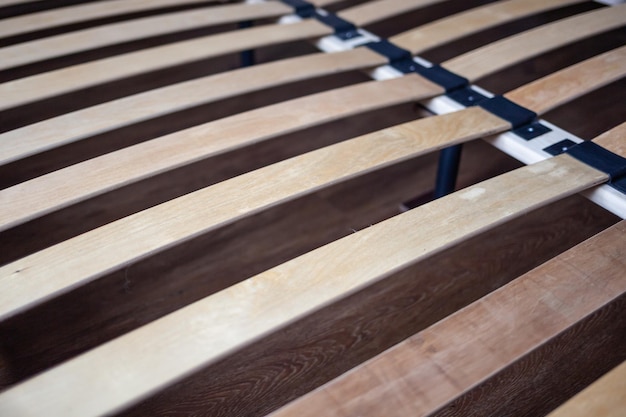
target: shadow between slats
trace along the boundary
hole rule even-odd
[[[350,138],[367,132],[371,129],[381,128],[414,119],[413,105],[407,104],[342,120],[281,137],[180,168],[93,198],[0,233],[0,264],[6,263],[125,216],[168,200],[277,161]],[[423,174],[423,180],[415,189],[429,189],[434,177],[434,158],[425,158],[423,168],[417,163],[413,164],[414,172],[410,174],[411,179]]]
[[[6,37],[0,39],[0,47],[7,46],[28,41],[80,30],[93,27],[148,17],[183,11],[198,9],[206,9],[207,13],[211,12],[209,7],[221,4],[220,3],[204,3],[184,4],[156,9],[152,9],[139,12],[128,13],[69,24],[29,32],[17,35]]]
[[[418,264],[302,320],[273,335],[262,340],[130,410],[122,415],[173,415],[188,412],[209,416],[260,416],[297,397],[348,370],[352,367],[444,317],[558,253],[553,244],[560,239],[570,240],[569,232],[579,227],[571,224],[566,229],[536,232],[543,228],[548,228],[545,213],[537,212],[529,216],[544,217],[530,229],[527,223],[518,221],[471,240],[429,260]],[[575,205],[580,203],[572,200],[567,203]],[[599,224],[594,220],[594,228]]]
[[[510,365],[486,381],[432,415],[432,417],[476,417],[510,415],[530,417],[542,417],[557,407],[591,383],[626,359],[626,318],[623,313],[626,306],[626,294],[624,294],[598,311],[575,324],[549,342]]]
[[[471,240],[409,269],[317,314],[217,365],[138,408],[138,415],[170,411],[170,404],[180,404],[178,411],[197,406],[199,396],[206,415],[260,415],[314,388],[559,253],[614,223],[616,219],[588,201],[576,196],[528,215]],[[348,220],[332,201],[313,196],[288,204],[283,210],[272,210],[119,271],[1,324],[0,333],[4,351],[9,360],[12,383],[194,301],[331,240],[350,233],[350,229],[377,219],[368,216],[372,207],[365,207],[359,217],[354,211]],[[286,369],[303,368],[285,376],[280,369],[286,364]],[[237,414],[240,406],[246,411]],[[350,192],[345,188],[335,192]]]
[[[313,82],[307,81],[292,83],[198,106],[141,122],[90,137],[4,165],[0,167],[0,188],[5,188],[38,176],[108,153],[188,128],[210,122],[242,112],[284,101],[296,97],[303,96],[370,80],[363,74],[354,71],[325,77],[321,77]],[[407,119],[396,119],[391,111],[387,111],[376,119],[388,118],[390,124],[397,120],[407,121]],[[293,140],[298,142],[316,137],[315,135],[302,139],[293,134]],[[330,134],[327,129],[326,137]],[[343,125],[351,123],[339,123]]]

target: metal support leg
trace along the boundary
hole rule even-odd
[[[457,145],[441,150],[440,155],[437,176],[434,195],[435,198],[439,198],[444,196],[453,192],[455,188],[458,174],[460,161],[462,150],[462,145]]]
[[[240,55],[240,59],[241,67],[247,67],[255,65],[255,50],[245,50],[247,51],[242,51]],[[240,29],[248,28],[253,26],[253,21],[244,21],[237,24]]]

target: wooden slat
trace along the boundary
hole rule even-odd
[[[393,272],[432,255],[461,241],[546,204],[606,181],[608,176],[566,155],[560,156],[491,179],[378,224],[299,257],[204,299],[50,370],[0,394],[0,411],[10,415],[44,412],[48,415],[83,416],[107,414],[125,407],[172,383],[310,312],[383,278]],[[283,172],[266,186],[272,190],[286,176]],[[170,215],[180,218],[180,210]],[[96,368],[98,377],[92,378]]]
[[[243,146],[303,128],[353,114],[411,100],[421,99],[440,94],[444,91],[428,82],[420,83],[418,78],[412,76],[404,80],[386,81],[390,85],[402,85],[400,88],[375,87],[373,82],[293,100],[244,113],[178,132],[99,157],[31,180],[0,191],[0,202],[6,202],[8,209],[0,214],[0,230],[4,230],[50,212],[122,186],[195,161],[239,148]],[[569,79],[561,72],[533,86],[531,96],[524,88],[512,93],[520,102],[538,113],[544,113],[547,107],[539,107],[540,102],[546,104],[547,94],[553,94],[553,100],[567,100],[614,81],[623,76],[624,67],[621,63],[625,56],[621,49],[568,71]],[[561,92],[545,89],[540,100],[531,102],[526,96],[537,97],[537,91],[542,90],[546,84],[552,84],[563,79]],[[260,128],[259,120],[271,121]],[[291,117],[286,118],[279,116],[288,112]],[[323,106],[335,102],[340,104],[336,106]]]
[[[0,2],[0,6],[2,7],[15,5],[20,4],[31,3],[40,0],[1,0]]]
[[[370,1],[360,5],[355,6],[337,13],[344,19],[354,24],[359,27],[383,20],[424,7],[443,2],[442,0],[379,0],[375,1]]]
[[[595,89],[622,78],[625,74],[626,68],[626,46],[588,60],[582,63],[557,72],[505,94],[507,98],[524,107],[531,109],[538,114],[544,114]]]
[[[382,82],[373,81],[315,94],[260,108],[180,131],[92,159],[0,191],[0,203],[8,208],[0,213],[0,230],[4,230],[58,207],[64,206],[141,179],[212,156],[221,154],[291,132],[352,115],[411,101],[416,101],[444,93],[442,88],[421,78],[415,74]],[[27,212],[21,210],[28,206]]]
[[[115,23],[35,40],[0,48],[0,71],[53,58],[125,42],[129,42],[151,37],[204,27],[241,21],[273,17],[290,13],[291,8],[280,2],[266,2],[255,4],[239,4],[214,7],[143,18],[119,23]]]
[[[85,109],[0,134],[0,162],[6,163],[79,140],[93,135],[198,105],[213,102],[222,99],[275,86],[292,81],[304,80],[311,77],[331,74],[385,63],[385,58],[364,47],[346,53],[326,54],[322,53],[282,60],[227,72],[149,91]]]
[[[476,386],[537,350],[557,341],[562,333],[607,306],[626,293],[626,221],[616,225],[519,278],[511,283],[403,342],[350,372],[278,411],[271,417],[337,416],[425,416],[440,410],[463,395],[468,395]],[[567,416],[586,416],[623,415],[626,397],[626,375],[622,366],[622,375],[614,374],[554,415]],[[511,396],[526,388],[521,382],[511,388]],[[541,370],[524,367],[520,372],[536,373]],[[471,414],[460,405],[456,412]],[[562,381],[566,385],[575,386],[576,381]],[[508,410],[515,414],[523,414],[522,410]],[[566,349],[561,342],[555,351]],[[492,415],[485,408],[482,413]]]
[[[21,105],[52,96],[77,90],[91,86],[151,71],[240,51],[285,42],[312,38],[332,34],[332,29],[316,20],[309,19],[298,23],[282,25],[267,25],[193,39],[99,60],[7,82],[0,85],[0,110]],[[363,15],[351,12],[350,17],[361,24],[372,23],[392,12],[372,16],[367,9],[361,9]],[[386,8],[386,4],[395,0],[377,0],[379,7]],[[412,4],[418,5],[427,0],[411,0]]]
[[[511,49],[509,44],[506,40],[498,41],[477,49],[464,55],[462,59],[458,57],[447,61],[443,66],[453,72],[461,73],[473,80],[477,80],[504,68],[554,48],[562,44],[561,39],[565,36],[570,36],[572,43],[583,38],[579,36],[588,37],[595,33],[601,33],[610,28],[617,28],[625,25],[626,13],[626,4],[609,7],[597,11],[585,13],[528,31],[516,36],[523,40],[523,48]],[[594,16],[590,20],[588,16]]]
[[[401,47],[409,50],[414,54],[418,54],[452,40],[475,33],[482,30],[536,13],[547,11],[554,8],[580,3],[580,1],[563,1],[559,0],[553,1],[530,0],[522,1],[511,0],[497,2],[456,14],[432,23],[426,24],[421,27],[393,37],[392,41]],[[463,33],[458,36],[451,37],[459,28],[463,28]]]
[[[566,403],[550,414],[548,417],[585,417],[589,416],[600,417],[618,417],[623,416],[626,412],[626,361],[620,365]],[[626,230],[621,230],[622,237],[626,234]],[[624,277],[626,271],[622,271]],[[626,256],[622,253],[622,258]]]
[[[508,123],[479,108],[472,108],[452,115],[425,119],[388,129],[288,160],[212,186],[94,230],[0,268],[0,285],[4,290],[0,297],[0,318],[9,316],[100,276],[111,270],[147,256],[205,232],[275,205],[359,174],[436,149],[509,129]],[[82,188],[85,197],[93,194],[86,177],[104,179],[103,166],[109,175],[116,176],[122,171],[138,169],[139,163],[121,159],[118,155],[112,158],[104,158],[99,166],[70,176],[81,180],[68,183],[45,184],[38,192],[47,194],[38,198],[40,203],[63,193],[63,186],[69,195],[77,196]],[[588,90],[615,78],[615,73],[623,73],[621,66],[607,66],[606,62],[614,61],[610,53],[558,73],[567,79],[574,72],[586,73],[590,65],[598,70],[597,76],[587,80],[587,85],[577,87]],[[431,84],[419,84],[416,74],[382,83],[370,83],[374,97],[393,88],[406,94],[421,95],[424,87],[439,89]],[[247,119],[260,130],[259,118],[252,111],[229,122],[232,130],[218,135],[232,141],[237,132],[244,132],[243,137],[248,137],[247,128],[240,125]],[[36,204],[22,188],[2,195],[16,210],[17,215]],[[163,162],[167,165],[173,165],[173,159],[180,157],[182,149],[161,148],[157,153],[141,152],[142,160],[154,160],[168,156]],[[300,116],[291,111],[289,123],[305,124],[319,103],[315,102],[308,106],[287,106],[304,110]],[[206,134],[210,134],[210,130],[190,142],[189,152],[199,152],[199,139]],[[326,103],[345,103],[349,96],[335,91],[342,99],[327,100]],[[564,92],[557,87],[554,94],[579,95],[577,90]],[[269,119],[273,125],[286,119],[280,116]],[[613,52],[623,56],[626,47]],[[363,101],[360,94],[353,97],[357,103]],[[277,176],[285,183],[268,179]],[[172,146],[174,141],[168,140],[163,146]],[[558,85],[558,75],[551,80]],[[68,260],[66,253],[76,254]]]
[[[196,0],[110,0],[105,3],[101,2],[95,2],[65,7],[4,19],[0,27],[0,37],[7,37],[55,27],[108,17],[157,9],[161,8],[202,3],[214,3],[218,1]]]
[[[218,56],[228,53],[265,46],[278,43],[310,38],[330,34],[331,30],[323,24],[313,20],[309,20],[289,25],[270,25],[256,27],[189,40],[152,48],[77,65],[0,84],[0,110],[21,105],[52,96],[85,88],[114,80],[189,62]]]
[[[150,37],[222,24],[286,15],[292,13],[292,8],[279,1],[256,3],[246,3],[213,7],[149,17],[91,28],[31,41],[11,46],[0,48],[0,70],[11,68],[61,56],[126,42],[134,41]],[[53,13],[71,17],[74,10],[60,12],[56,9]],[[2,27],[19,27],[21,21],[12,26],[10,22],[4,22]],[[353,10],[352,14],[359,16],[368,11]],[[411,10],[413,1],[405,3],[405,9]],[[364,16],[365,20],[376,19],[376,16]],[[330,4],[339,0],[327,0],[322,3]],[[394,15],[394,10],[390,9],[389,14]],[[377,6],[376,1],[369,6]],[[404,10],[400,6],[397,10]],[[15,20],[26,19],[21,17]],[[442,0],[431,0],[435,2]]]
[[[353,50],[330,54],[322,53],[278,61],[202,78],[146,92],[64,115],[5,133],[0,135],[0,165],[76,141],[86,137],[190,107],[281,84],[339,72],[382,65],[387,60],[364,47]],[[463,14],[462,18],[447,18],[428,25],[427,34],[436,29],[439,33],[436,45],[440,45],[476,31],[477,26],[471,23],[477,20],[484,24],[483,29],[511,20],[570,3],[570,1],[556,0],[538,2],[523,0],[512,0],[477,8]],[[418,28],[407,32],[407,38],[401,45],[418,52],[433,43],[430,36],[417,36],[422,31]],[[404,39],[405,35],[391,38],[393,42]],[[485,22],[478,18],[484,15],[491,17]]]

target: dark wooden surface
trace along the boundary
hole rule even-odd
[[[401,272],[380,283],[295,324],[198,373],[125,413],[129,415],[156,415],[259,416],[316,387],[616,222],[618,218],[578,196],[541,209]],[[430,154],[333,187],[221,229],[106,276],[86,286],[0,324],[0,386],[9,385],[279,263],[398,213],[401,203],[415,197],[427,197],[432,189],[438,156]],[[0,234],[0,263],[5,263],[107,222],[219,181],[296,154],[416,117],[413,105],[403,105],[285,136],[252,148],[211,159],[147,180],[61,211]],[[290,97],[367,80],[364,74],[350,73],[252,94],[154,120],[106,134],[0,169],[1,187],[100,154],[189,126]],[[238,57],[234,55],[158,72],[68,95],[0,114],[0,130],[10,129],[74,109],[173,82],[234,68]],[[587,139],[624,120],[623,81],[549,114],[546,118]],[[497,92],[503,92],[583,58],[626,42],[626,33],[620,30],[542,57],[482,80],[481,84]],[[481,141],[465,146],[459,186],[464,187],[521,165]],[[539,415],[544,408],[530,405],[547,401],[542,393],[528,391],[518,403],[503,404],[510,408],[478,408],[499,405],[497,386],[488,386],[462,401],[475,415],[506,414],[513,407],[527,407],[527,415]],[[563,14],[552,13],[480,34],[424,54],[437,62],[520,28],[535,26]],[[445,15],[451,9],[438,6],[407,16],[397,22],[384,22],[369,28],[386,36],[425,20]],[[302,42],[257,51],[261,62],[306,53],[314,48]],[[611,332],[616,323],[608,314],[593,322],[596,328]],[[588,346],[583,355],[592,359],[603,355],[603,346]],[[584,376],[588,365],[567,369],[571,378]],[[24,68],[1,75],[7,79],[36,70]],[[458,9],[487,1],[451,2]],[[85,56],[63,58],[63,62],[92,58]],[[539,363],[530,359],[527,366],[540,370]],[[453,415],[456,405],[441,414]],[[596,7],[585,3],[580,10]],[[607,108],[598,115],[597,107]]]

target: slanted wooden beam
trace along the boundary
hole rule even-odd
[[[30,41],[0,48],[0,70],[4,70],[62,56],[131,41],[135,41],[151,37],[204,27],[241,21],[273,17],[290,13],[292,9],[281,2],[274,1],[255,4],[241,4],[218,6],[207,9],[203,9],[170,13],[160,16],[147,17],[123,22],[110,24]]]
[[[386,59],[365,47],[331,54],[321,53],[277,61],[201,78],[145,92],[60,116],[0,134],[0,164],[4,164],[91,136],[191,107],[283,84],[341,72],[378,66],[385,64]],[[477,31],[530,15],[577,2],[570,0],[533,1],[523,0],[508,0],[473,9],[457,15],[451,16],[391,38],[391,41],[416,53],[422,52],[430,47],[439,46]]]
[[[223,153],[286,133],[350,115],[404,102],[429,98],[444,93],[443,89],[413,74],[379,84],[372,82],[292,100],[241,114],[195,127],[127,148],[34,179],[0,191],[0,201],[11,202],[11,208],[0,214],[0,230],[4,230],[50,212],[93,196],[198,160]],[[606,69],[592,67],[580,87],[588,85],[593,89],[619,79],[623,70],[618,52],[617,58],[606,54]],[[526,50],[526,42],[535,42],[536,30],[532,30],[498,42],[502,49],[506,45],[508,50]],[[606,16],[605,10],[592,13],[565,20],[572,23],[595,21]],[[581,95],[590,90],[576,89],[577,85],[570,82],[572,89],[568,93]],[[462,63],[465,55],[471,63],[477,55],[471,52],[453,60]],[[568,44],[573,37],[565,30],[559,42]],[[541,43],[549,50],[557,46],[557,38],[553,37],[552,42]],[[535,102],[528,105],[537,113],[543,113],[547,108],[535,108]],[[567,25],[560,21],[546,26],[561,28]],[[501,67],[504,60],[497,57],[493,66]],[[531,48],[530,56],[537,54],[541,48]],[[514,51],[514,63],[523,55]],[[562,94],[558,98],[568,102],[568,94]],[[480,57],[490,63],[486,53],[480,53]],[[484,64],[484,71],[490,71],[489,64]],[[260,126],[259,120],[271,121]],[[278,116],[287,113],[291,114],[289,118]],[[622,8],[623,13],[626,20],[626,8]]]
[[[543,377],[557,371],[549,368],[554,363],[572,357],[572,366],[593,368],[610,366],[617,358],[625,356],[624,319],[617,328],[609,322],[624,304],[626,286],[626,221],[618,224],[548,262],[340,377],[278,411],[272,417],[327,415],[332,416],[425,416],[454,411],[456,415],[486,414],[491,415],[524,414],[525,408],[534,409],[532,415],[539,415],[569,392],[575,392],[581,385],[580,380]],[[550,416],[586,416],[623,415],[625,404],[624,366],[614,374],[610,375]],[[593,337],[600,334],[606,339],[603,343],[611,346],[612,350],[604,353],[602,343],[594,342]],[[606,327],[622,329],[622,334],[606,334],[601,330]],[[558,393],[548,395],[561,397],[536,399],[545,391]],[[599,365],[588,365],[589,358],[595,356]],[[488,393],[491,389],[503,396],[498,399]],[[594,377],[590,375],[580,375],[581,379]]]
[[[314,19],[306,19],[297,23],[266,25],[197,38],[142,50],[73,66],[7,82],[0,85],[0,110],[21,105],[52,96],[127,77],[199,60],[266,46],[297,40],[309,39],[332,34],[334,29]],[[376,2],[382,13],[372,14],[369,8],[359,7],[353,11],[350,9],[336,13],[341,17],[347,14],[351,21],[360,27],[394,15],[394,10],[388,7],[394,4],[396,0],[376,0]],[[410,0],[409,4],[419,7],[423,3],[431,4],[434,0]],[[407,6],[400,6],[399,11],[405,11]]]
[[[412,210],[315,250],[204,299],[50,370],[0,394],[0,411],[13,415],[45,412],[49,415],[82,416],[109,414],[135,403],[161,389],[308,314],[383,279],[391,274],[480,233],[544,205],[607,181],[609,176],[565,154],[551,159],[512,171]],[[626,124],[619,126],[620,134],[600,136],[595,142],[613,151],[619,151]],[[624,286],[623,272],[616,275]]]
[[[103,18],[164,8],[184,5],[222,3],[224,1],[188,0],[113,0],[106,3],[94,2],[64,7],[3,19],[0,29],[0,38],[9,37],[31,32]]]
[[[214,228],[227,224],[271,206],[362,173],[450,145],[507,130],[510,124],[480,108],[470,108],[461,112],[425,119],[388,129],[288,160],[187,195],[89,232],[0,268],[0,283],[5,290],[0,297],[0,317],[12,315],[42,301],[99,277],[108,272],[172,246]],[[532,83],[528,90],[520,88],[510,94],[526,104],[532,104],[532,100],[524,97],[536,95],[537,85],[543,87],[544,100],[563,103],[569,95],[573,98],[623,76],[624,47],[554,74],[541,83]],[[44,204],[60,195],[63,186],[72,197],[81,189],[88,190],[91,185],[84,180],[90,175],[99,179],[104,178],[103,168],[93,168],[72,176],[82,181],[43,186],[39,192],[45,192],[45,197],[27,201],[30,193],[15,187],[2,191],[3,200],[11,203],[11,216],[20,216],[37,204]],[[373,82],[368,84],[373,90],[373,97],[384,97],[383,92],[395,87],[398,94],[420,94],[423,87],[438,89],[434,84],[419,84],[416,74],[382,83]],[[125,161],[113,170],[110,165],[119,163],[120,156],[105,159],[101,166],[114,176],[123,175],[122,169],[137,169],[137,164]],[[172,165],[172,158],[181,158],[182,149],[154,153],[140,152],[141,159],[154,160],[160,155],[167,155],[166,164]],[[304,124],[312,116],[320,103],[314,102],[304,109],[301,120],[292,111],[289,123]],[[364,101],[360,95],[346,95],[341,90],[333,92],[343,97],[326,102],[344,104],[347,97],[356,98],[355,103],[348,103],[348,110]],[[238,118],[223,135],[231,142],[242,126]],[[250,120],[259,129],[258,118],[245,113],[243,119]],[[198,153],[198,142],[193,140],[189,152]],[[66,259],[68,253],[84,253],[84,256],[73,256],[71,261]],[[248,129],[242,129],[241,138],[249,137]],[[354,154],[358,158],[350,164],[340,162],[350,160]],[[282,178],[280,184],[267,178]],[[85,199],[95,191],[84,191]],[[561,78],[568,89],[560,88]],[[55,279],[47,278],[53,269]],[[383,146],[390,147],[386,152],[380,152]],[[270,118],[272,128],[277,119]],[[179,143],[167,140],[166,145]],[[544,106],[534,110],[550,109]],[[577,78],[577,83],[567,82]]]

